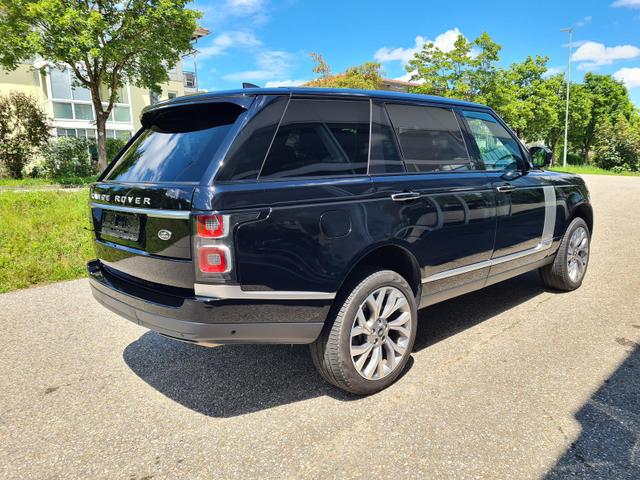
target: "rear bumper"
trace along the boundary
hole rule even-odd
[[[332,300],[298,300],[222,299],[199,296],[184,290],[170,291],[154,289],[153,286],[134,281],[118,274],[94,259],[87,264],[90,284],[94,298],[109,310],[135,323],[175,339],[205,345],[213,345],[227,343],[284,343],[288,344],[311,343],[319,336]]]

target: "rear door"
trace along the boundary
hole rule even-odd
[[[91,188],[90,194],[96,255],[106,266],[125,274],[155,283],[188,288],[193,288],[193,269],[191,261],[191,210],[194,190],[231,137],[236,121],[245,110],[243,105],[230,102],[216,102],[203,104],[172,107],[153,112],[144,119],[145,126],[132,140],[117,159]]]
[[[466,285],[482,286],[488,272],[487,260],[491,259],[496,225],[495,195],[487,177],[469,154],[459,118],[452,108],[444,105],[415,105],[389,103],[374,105],[372,132],[371,172],[379,201],[380,215],[386,222],[379,228],[384,228],[388,236],[398,240],[414,253],[421,267],[425,294],[434,298],[441,292]]]

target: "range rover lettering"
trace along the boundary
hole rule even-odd
[[[553,158],[546,147],[527,148],[489,107],[445,98],[387,92],[301,88],[249,89],[178,98],[148,107],[142,114],[142,127],[91,187],[90,201],[96,258],[87,264],[93,296],[107,308],[136,323],[171,338],[206,346],[229,343],[271,343],[308,344],[316,367],[328,382],[356,394],[372,394],[395,382],[409,359],[416,334],[418,309],[536,269],[547,287],[568,291],[581,286],[587,267],[594,220],[587,187],[579,176],[545,170]]]

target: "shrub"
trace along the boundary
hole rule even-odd
[[[23,178],[23,169],[42,149],[46,144],[50,136],[49,126],[46,115],[40,107],[36,98],[21,92],[12,92],[7,96],[0,96],[0,163],[12,178]]]
[[[116,138],[110,138],[106,140],[107,161],[111,162],[118,152],[126,145],[127,141],[122,139]]]
[[[619,115],[614,124],[608,120],[599,125],[596,132],[595,162],[598,167],[609,170],[615,170],[619,172],[630,171],[640,171],[640,129],[638,125],[634,125],[627,120],[623,115]]]
[[[53,178],[62,177],[87,177],[96,173],[96,169],[91,157],[90,150],[91,142],[86,140],[73,137],[60,137],[50,142],[45,151],[44,156],[43,168],[46,175]]]

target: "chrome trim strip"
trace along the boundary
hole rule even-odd
[[[245,291],[238,285],[225,285],[203,284],[196,283],[194,286],[195,294],[199,296],[203,296],[224,299],[240,299],[285,300],[330,300],[334,298],[336,294],[335,292],[291,291]]]
[[[480,269],[489,267],[514,260],[546,250],[550,248],[552,244],[556,220],[556,196],[554,186],[544,186],[543,188],[545,199],[545,216],[542,235],[539,243],[536,247],[511,254],[483,261],[431,275],[422,279],[422,283],[427,283],[474,271]]]
[[[90,205],[91,208],[98,208],[115,211],[128,213],[141,214],[151,217],[161,218],[182,219],[189,219],[191,213],[190,211],[170,210],[151,209],[105,204],[91,202]]]

